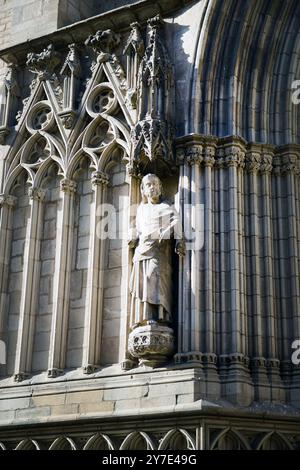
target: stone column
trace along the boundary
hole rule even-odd
[[[62,209],[58,212],[57,227],[57,235],[56,244],[57,248],[56,255],[53,293],[54,297],[54,305],[51,330],[48,372],[48,377],[56,377],[64,369],[65,365],[67,334],[69,311],[70,279],[73,243],[74,209],[74,197],[76,190],[76,182],[66,179],[61,180],[62,204]]]
[[[100,356],[102,332],[103,302],[103,283],[104,261],[104,248],[105,240],[101,240],[97,227],[98,223],[100,223],[99,208],[106,200],[106,190],[108,182],[108,177],[104,172],[97,171],[92,174],[92,185],[94,192],[94,200],[91,206],[91,228],[89,250],[88,276],[87,287],[88,297],[85,314],[85,326],[83,356],[83,369],[85,373],[93,373],[100,365],[101,360]]]
[[[252,343],[251,352],[251,366],[252,378],[255,388],[255,399],[258,401],[270,400],[270,390],[266,367],[266,360],[264,356],[264,343],[266,331],[264,321],[264,308],[262,300],[262,290],[261,253],[262,249],[261,236],[262,226],[260,210],[260,177],[258,173],[260,167],[261,153],[261,148],[253,146],[247,151],[246,160],[247,179],[248,183],[247,187],[248,201],[248,234],[250,242],[248,257],[248,271],[250,275],[248,278],[249,282],[248,287],[251,294],[248,301],[249,329],[251,336]]]
[[[127,310],[128,314],[123,324],[124,332],[126,340],[125,339],[123,354],[123,359],[121,362],[121,368],[124,370],[129,370],[134,367],[138,364],[137,358],[134,358],[130,353],[128,349],[128,340],[130,332],[130,322],[131,300],[131,296],[129,290],[129,281],[131,273],[133,256],[133,250],[130,248],[128,248],[128,259],[127,282]],[[130,207],[128,213],[128,226],[129,232],[132,228],[132,224],[136,217],[136,211],[140,198],[140,187],[141,177],[138,166],[132,164],[128,164],[126,168],[127,174],[128,179],[129,177],[129,195]]]
[[[263,304],[265,324],[265,352],[267,372],[271,389],[271,396],[270,397],[272,401],[285,401],[285,393],[280,376],[278,352],[279,347],[277,338],[276,311],[274,299],[275,299],[274,244],[272,225],[272,204],[271,181],[272,163],[274,155],[272,146],[263,146],[260,167],[262,194],[261,193],[262,215],[263,223],[261,223],[262,231],[262,250],[264,262],[264,270],[263,277],[264,281],[263,296]]]
[[[20,308],[20,316],[18,333],[16,357],[14,377],[15,381],[22,381],[29,375],[31,368],[33,346],[35,326],[35,321],[37,310],[37,302],[39,285],[40,267],[40,252],[41,238],[43,227],[42,223],[43,217],[43,201],[45,197],[45,190],[37,188],[29,188],[29,197],[31,209],[25,244],[22,288]]]
[[[286,347],[291,357],[291,345],[294,340],[300,339],[300,288],[299,251],[298,247],[299,233],[299,206],[298,208],[299,178],[300,171],[299,164],[300,160],[299,155],[299,149],[294,150],[292,146],[288,146],[281,157],[283,164],[282,170],[284,175],[287,197],[286,196],[288,223],[288,239],[284,240],[286,244],[285,257],[285,261],[287,270],[282,275],[282,283],[287,282],[287,274],[288,278],[289,290],[287,287],[284,295],[287,306],[287,316],[284,321],[292,326],[287,326],[288,334],[288,343]],[[291,368],[290,385],[290,400],[299,406],[300,400],[300,366],[292,364]]]
[[[0,206],[1,210],[0,215],[0,234],[1,238],[0,249],[0,340],[5,341],[6,337],[7,312],[8,306],[7,298],[8,296],[7,291],[8,283],[9,265],[11,253],[12,224],[13,220],[13,209],[16,203],[16,197],[9,195],[2,194],[0,197]]]
[[[200,351],[203,350],[201,343],[201,332],[200,303],[201,299],[200,292],[200,248],[197,244],[197,240],[195,239],[191,248],[191,315],[190,346],[191,354],[194,353],[194,361],[201,361],[201,355]],[[188,158],[191,168],[191,225],[196,233],[197,228],[196,219],[200,219],[199,207],[201,199],[200,174],[200,166],[202,159],[202,146],[196,146],[191,148],[191,152],[188,153]],[[195,237],[200,235],[195,233]]]
[[[189,356],[190,350],[190,294],[190,251],[188,248],[184,258],[179,258],[178,292],[178,350],[175,356],[175,362],[178,363],[189,361],[189,359],[194,360],[194,358]],[[185,153],[183,148],[178,154],[177,158],[180,164],[179,187],[179,199],[181,222],[185,234],[186,236],[187,227],[190,226],[190,213],[189,209],[190,201],[190,167],[187,161],[185,161]]]
[[[201,306],[200,313],[204,320],[202,324],[202,338],[203,348],[202,361],[206,379],[206,391],[208,398],[218,398],[220,395],[220,383],[217,368],[215,319],[214,290],[213,258],[214,248],[214,209],[213,204],[214,200],[213,196],[214,192],[214,177],[213,168],[215,164],[216,150],[216,141],[208,139],[204,144],[203,160],[204,170],[203,175],[204,197],[204,246],[202,251],[202,255],[204,271],[201,271],[200,283],[200,287],[203,291],[203,306]]]
[[[244,157],[245,153],[243,141],[228,141],[224,139],[224,158],[228,173],[228,199],[229,203],[228,220],[229,231],[228,235],[229,251],[227,260],[228,266],[228,283],[229,291],[227,308],[229,308],[230,322],[230,339],[229,354],[220,356],[220,363],[224,372],[225,366],[227,370],[223,380],[224,386],[224,393],[231,399],[241,404],[249,404],[252,400],[252,385],[248,365],[249,362],[244,350],[245,343],[242,339],[246,333],[241,308],[241,254],[242,234],[239,215],[238,216],[240,191],[240,176],[239,174],[244,166]]]
[[[288,327],[288,323],[287,319],[289,314],[286,303],[286,281],[285,277],[286,265],[285,253],[287,241],[284,239],[286,228],[283,220],[286,216],[285,203],[284,183],[282,173],[282,162],[280,156],[276,154],[273,161],[272,190],[274,195],[273,202],[273,209],[274,217],[273,222],[274,242],[275,290],[274,303],[276,307],[280,364],[282,381],[286,384],[290,382],[291,361],[291,351],[289,342]]]

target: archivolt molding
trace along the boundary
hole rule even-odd
[[[292,102],[292,82],[299,79],[299,57],[300,47],[298,31],[296,24],[299,20],[300,8],[299,2],[293,0],[276,3],[227,1],[225,10],[222,2],[207,0],[196,44],[197,51],[193,67],[193,76],[190,82],[191,86],[186,96],[189,102],[186,133],[214,134],[220,136],[235,134],[242,135],[246,140],[281,145],[292,142],[299,143],[299,131],[300,107]]]

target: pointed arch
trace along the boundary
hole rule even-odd
[[[12,171],[7,179],[4,184],[3,193],[8,195],[9,194],[13,191],[14,185],[16,181],[19,177],[21,174],[28,175],[28,174],[25,169],[21,166],[18,166]]]
[[[154,450],[158,447],[157,446],[153,439],[146,433],[141,431],[135,431],[126,436],[120,447],[120,450]]]
[[[83,448],[83,450],[116,450],[116,446],[112,442],[111,438],[106,435],[101,433],[98,433],[89,438],[87,442]]]
[[[198,32],[194,45],[196,51],[186,97],[189,107],[189,115],[185,133],[197,133],[221,136],[230,135],[239,135],[250,141],[266,142],[277,145],[299,142],[299,130],[300,113],[299,106],[295,106],[292,101],[292,82],[298,78],[296,74],[300,55],[300,39],[296,25],[299,21],[300,13],[300,4],[295,0],[284,2],[239,2],[228,0],[225,10],[222,3],[214,0],[208,0],[200,12]]]
[[[283,434],[276,431],[274,431],[264,434],[256,438],[253,444],[254,450],[293,450],[293,447],[286,437]]]
[[[71,438],[63,436],[56,438],[52,444],[50,445],[49,450],[77,450],[77,447],[75,443]]]
[[[159,450],[196,450],[196,445],[195,440],[187,430],[179,428],[177,429],[173,429],[169,431],[164,437],[161,442],[159,446]]]
[[[28,438],[23,440],[16,446],[15,450],[41,450],[40,445],[36,442],[38,441],[34,440]]]
[[[210,448],[212,450],[249,450],[251,449],[248,443],[244,437],[236,430],[229,427],[215,434],[218,434],[214,436],[211,443]]]

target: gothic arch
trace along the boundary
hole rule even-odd
[[[156,449],[156,446],[153,440],[147,433],[138,431],[136,431],[131,433],[125,438],[120,447],[120,450],[152,450]]]
[[[195,440],[187,430],[181,429],[172,429],[164,436],[159,446],[159,450],[196,450],[196,445]]]
[[[63,437],[59,437],[50,445],[49,450],[77,450],[76,444],[75,443],[72,439],[68,437],[62,436]]]
[[[268,433],[256,438],[253,444],[254,450],[293,450],[293,447],[285,436],[281,433],[274,431]]]
[[[212,442],[210,446],[210,450],[238,450],[242,449],[246,450],[250,450],[250,446],[242,435],[238,431],[231,428],[227,428],[213,436]]]
[[[99,433],[94,435],[93,435],[87,442],[83,448],[83,450],[116,450],[116,448],[112,441],[108,436],[104,434]]]
[[[41,450],[40,447],[40,446],[37,442],[37,441],[30,439],[24,439],[16,446],[15,450]]]
[[[192,98],[189,111],[189,122],[187,133],[191,132],[221,136],[230,135],[239,135],[250,141],[266,142],[278,145],[299,142],[299,125],[300,115],[299,106],[294,106],[291,99],[292,81],[298,78],[299,67],[300,41],[296,25],[300,15],[300,4],[295,0],[279,3],[269,2],[237,2],[230,0],[223,9],[222,2],[211,0],[206,2],[197,40],[193,75],[188,96]]]

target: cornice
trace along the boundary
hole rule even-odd
[[[0,58],[6,62],[10,62],[17,63],[21,66],[25,64],[28,51],[39,52],[51,42],[55,49],[65,49],[70,43],[83,43],[89,34],[94,34],[99,30],[113,29],[121,33],[129,30],[131,22],[138,22],[142,25],[146,24],[148,19],[159,14],[163,16],[169,15],[186,6],[194,2],[194,0],[160,0],[156,2],[149,0],[141,0],[129,5],[123,6],[64,27],[46,35],[0,50]]]

